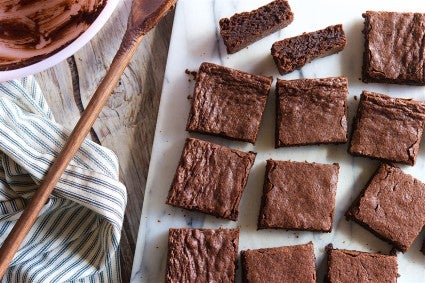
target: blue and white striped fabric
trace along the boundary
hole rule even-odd
[[[118,162],[113,152],[90,141],[86,140],[57,185],[51,197],[44,207],[35,224],[21,246],[6,274],[0,281],[1,282],[120,282],[119,244],[126,202],[126,189],[118,179]],[[47,104],[33,76],[0,84],[0,246],[5,239],[67,139],[69,132],[55,122]]]

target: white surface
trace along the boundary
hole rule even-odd
[[[412,0],[408,1],[316,0],[289,0],[294,14],[294,22],[286,28],[232,55],[227,55],[219,33],[218,22],[220,18],[230,16],[236,12],[251,10],[270,0],[197,0],[179,0],[176,12],[155,137],[132,275],[132,282],[164,282],[166,260],[168,229],[172,227],[218,228],[241,227],[239,250],[306,243],[310,241],[314,243],[318,270],[317,277],[319,282],[323,282],[326,266],[324,247],[329,243],[333,243],[334,247],[372,252],[382,251],[387,254],[392,247],[354,222],[347,222],[343,215],[353,200],[359,193],[378,166],[378,162],[365,158],[354,158],[347,153],[347,144],[295,147],[274,149],[274,87],[269,98],[261,126],[258,140],[255,146],[245,143],[225,140],[204,135],[193,135],[203,139],[246,151],[252,150],[258,153],[239,207],[240,213],[239,220],[234,222],[165,205],[165,201],[187,134],[185,130],[190,104],[187,96],[193,93],[194,82],[183,70],[197,70],[201,62],[210,61],[249,72],[281,78],[314,78],[344,75],[348,77],[350,94],[348,99],[350,128],[358,103],[354,98],[364,89],[406,98],[425,99],[425,87],[376,84],[364,84],[360,81],[363,47],[363,23],[362,12],[368,10],[425,11],[425,5],[420,1]],[[341,166],[336,199],[336,211],[332,233],[300,232],[277,230],[256,230],[265,169],[265,162],[268,158],[287,160],[327,163],[338,162]],[[337,23],[343,24],[348,40],[345,50],[339,54],[316,60],[301,69],[285,76],[279,76],[270,54],[270,47],[275,41],[304,32],[318,30]],[[398,252],[400,282],[425,282],[425,257],[419,251],[424,234],[423,231],[405,255]],[[422,142],[417,163],[414,167],[402,166],[402,170],[425,182],[425,167],[424,142]],[[240,282],[240,266],[236,282]]]
[[[63,60],[71,56],[75,53],[93,38],[96,34],[105,24],[112,14],[118,4],[120,0],[108,0],[104,8],[96,19],[87,30],[65,48],[44,59],[41,61],[28,66],[8,71],[0,71],[0,82],[2,82],[13,79],[24,77],[28,75],[37,73],[47,69],[57,64]]]

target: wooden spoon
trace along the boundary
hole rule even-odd
[[[40,211],[45,204],[58,181],[84,140],[115,87],[137,48],[147,32],[153,28],[165,15],[168,11],[174,7],[176,0],[133,0],[126,31],[120,46],[112,62],[108,72],[91,99],[89,103],[70,136],[65,146],[50,168],[43,182],[32,198],[29,204],[13,228],[0,249],[0,279],[2,278],[15,254],[37,217]]]

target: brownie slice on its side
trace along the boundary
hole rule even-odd
[[[316,278],[315,257],[313,243],[309,241],[309,243],[302,245],[289,246],[251,250],[246,250],[241,252],[242,270],[243,275],[242,282],[245,283],[261,283],[284,282],[306,282],[316,283]]]
[[[276,91],[277,106],[276,115],[276,147],[328,143],[343,143],[347,142],[347,106],[348,84],[346,77],[336,77],[334,78],[286,80],[277,80]]]
[[[414,165],[418,154],[420,141],[422,137],[425,120],[425,103],[408,99],[393,98],[387,95],[364,91],[362,92],[357,113],[353,125],[353,132],[349,149],[349,153],[358,156],[369,157],[391,162],[395,162]]]
[[[285,74],[302,67],[306,64],[317,58],[327,56],[342,51],[346,44],[346,39],[345,34],[341,25],[334,25],[321,30],[316,31],[289,38],[276,42],[272,45],[271,52],[280,74]]]
[[[328,252],[328,271],[327,278],[329,283],[374,282],[383,282],[390,283],[390,282],[397,283],[398,269],[397,257],[393,256],[355,251],[348,250],[330,249]]]
[[[421,249],[420,251],[425,255],[425,237],[424,237]]]
[[[216,282],[231,283],[235,281],[236,260],[238,251],[239,233],[239,229],[194,229],[184,228],[182,229],[169,229],[168,246],[168,255],[165,282],[170,283],[195,282]]]
[[[197,74],[192,105],[187,125],[186,130],[190,132],[195,132],[220,136],[236,140],[246,141],[254,144],[256,140],[260,124],[273,78],[250,74],[210,63],[202,63]]]
[[[362,15],[365,19],[364,29],[365,45],[362,73],[362,79],[364,83],[373,82],[402,84],[425,85],[425,46],[424,42],[425,32],[425,13],[410,13],[388,12],[368,11]]]
[[[289,25],[293,20],[293,14],[287,0],[277,0],[250,12],[237,13],[230,18],[224,18],[219,21],[221,35],[225,45],[229,54],[234,53],[259,40],[266,36],[271,34]]]
[[[249,172],[254,162],[256,154],[251,152],[248,153],[228,148],[208,142],[192,138],[187,138],[176,173],[167,198],[166,203],[170,205],[213,215],[219,217],[232,220],[237,220],[238,216],[238,207],[242,194],[247,182]]]
[[[357,222],[377,236],[393,245],[395,248],[403,252],[407,250],[419,234],[425,223],[425,185],[410,175],[403,173],[401,169],[387,164],[382,164],[361,194],[346,213],[346,218]]]
[[[258,222],[258,229],[277,228],[295,230],[303,230],[331,232],[333,223],[335,204],[335,198],[338,180],[339,164],[322,164],[302,162],[281,161],[267,160],[266,170],[261,207]]]

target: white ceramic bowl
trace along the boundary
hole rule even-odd
[[[4,71],[0,71],[0,82],[23,77],[28,75],[37,73],[47,69],[57,64],[63,60],[71,56],[92,39],[96,34],[105,24],[110,17],[117,6],[120,0],[108,0],[105,6],[99,15],[86,31],[79,36],[72,42],[63,49],[57,52],[56,52],[40,61],[30,65],[12,70]]]

